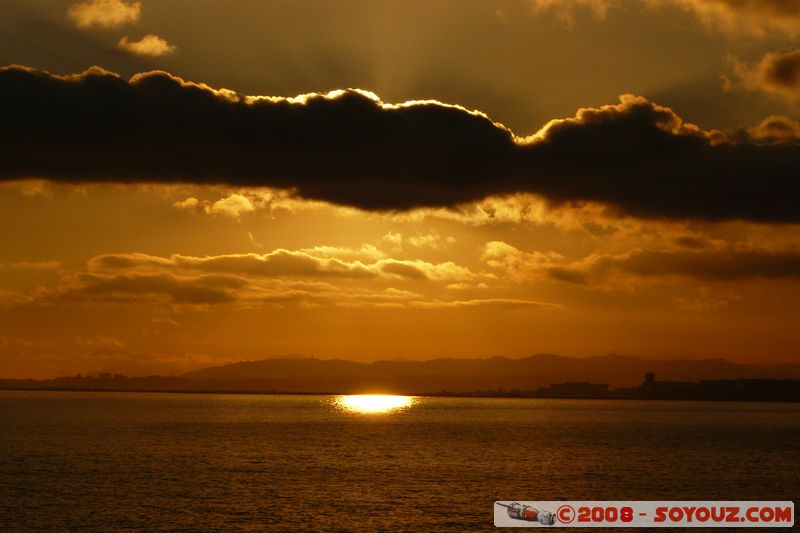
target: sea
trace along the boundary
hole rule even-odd
[[[244,395],[157,393],[0,391],[0,532],[27,531],[492,531],[495,500],[796,500],[800,494],[800,404],[711,402],[424,397],[395,400],[303,395]]]

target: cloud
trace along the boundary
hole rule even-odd
[[[551,251],[545,252],[536,251],[530,252],[525,252],[503,241],[491,241],[484,246],[481,258],[489,267],[502,270],[512,279],[519,282],[530,278],[531,273],[535,273],[546,267],[559,262],[564,258],[559,254]]]
[[[385,258],[386,254],[380,249],[374,245],[370,244],[363,244],[357,248],[337,246],[321,245],[310,248],[304,248],[299,251],[319,257],[335,258],[347,261],[352,261],[373,262],[379,259]]]
[[[406,240],[411,246],[418,247],[427,247],[439,250],[445,249],[448,245],[452,245],[457,241],[453,236],[443,237],[435,230],[432,230],[427,233],[408,236]]]
[[[788,51],[778,52],[771,52],[764,55],[758,63],[750,65],[740,61],[734,61],[733,75],[725,79],[726,90],[737,89],[742,89],[760,93],[794,102],[800,99],[800,48]]]
[[[585,202],[556,206],[548,204],[547,200],[539,195],[528,193],[514,193],[514,194],[490,196],[484,199],[454,206],[434,208],[419,208],[403,212],[395,212],[387,215],[392,221],[404,223],[418,223],[429,218],[452,221],[472,226],[495,225],[512,225],[529,224],[534,226],[551,225],[563,230],[573,230],[580,229],[592,234],[605,234],[615,231],[614,227],[620,224],[622,219],[601,204]],[[391,239],[398,240],[402,248],[404,238],[402,234],[391,232],[382,238],[387,242]],[[448,236],[448,245],[453,243]],[[397,248],[397,242],[392,244]]]
[[[86,304],[111,305],[115,304],[191,308],[207,308],[217,306],[253,307],[295,305],[335,305],[338,301],[347,298],[355,300],[358,292],[342,296],[337,288],[329,285],[278,279],[258,280],[247,276],[231,274],[201,274],[182,271],[149,272],[141,270],[126,270],[95,272],[79,272],[66,277],[56,286],[41,288],[27,301],[17,303],[17,305]]]
[[[780,32],[790,35],[796,35],[800,30],[800,3],[793,0],[644,0],[650,4],[673,4],[696,15],[704,23],[711,28],[733,34],[745,34],[763,37],[767,37],[774,32]]]
[[[97,271],[111,270],[186,271],[264,277],[325,277],[359,279],[378,277],[379,273],[375,266],[369,266],[358,261],[348,262],[322,255],[317,256],[307,251],[294,251],[278,249],[266,254],[231,254],[214,256],[198,257],[175,255],[164,257],[133,253],[125,254],[107,254],[94,257],[88,263],[90,270]]]
[[[383,236],[381,240],[388,244],[396,251],[402,251],[404,237],[402,233],[390,231]]]
[[[166,40],[156,35],[151,34],[147,34],[137,41],[132,41],[126,36],[121,37],[118,43],[118,48],[125,51],[136,55],[157,57],[173,53],[177,50],[177,47],[169,44]]]
[[[457,241],[453,236],[443,237],[434,229],[426,233],[418,233],[414,235],[406,235],[396,232],[388,232],[382,237],[382,241],[391,246],[394,251],[402,251],[404,244],[419,248],[429,248],[437,250],[443,250]]]
[[[243,288],[245,281],[229,276],[201,276],[193,278],[182,278],[167,274],[140,274],[104,275],[89,273],[81,273],[76,276],[74,285],[59,292],[58,299],[62,301],[99,300],[108,302],[127,303],[143,299],[149,300],[153,297],[166,297],[171,303],[194,305],[202,305],[226,303],[235,301],[230,289]]]
[[[355,280],[383,278],[440,281],[468,281],[476,278],[477,274],[452,262],[435,263],[419,260],[403,260],[384,257],[382,252],[366,244],[358,249],[323,246],[298,250],[279,249],[263,254],[252,253],[197,257],[178,255],[162,257],[136,253],[106,254],[94,257],[88,261],[89,272],[104,273],[111,271],[132,271],[148,273],[170,272],[175,273],[206,273],[267,278],[334,278]]]
[[[333,246],[294,251],[276,250],[267,254],[235,254],[200,257],[176,255],[165,257],[136,253],[103,254],[88,260],[85,270],[65,274],[57,284],[39,287],[27,294],[0,294],[0,302],[12,307],[69,304],[113,305],[117,304],[205,309],[218,306],[245,308],[300,306],[375,307],[398,308],[411,307],[426,309],[489,306],[507,308],[535,307],[556,308],[561,306],[551,303],[522,299],[482,298],[451,300],[441,298],[451,283],[462,284],[480,279],[480,275],[451,262],[431,263],[425,261],[381,258],[367,265],[357,260],[347,262],[333,256],[356,252],[346,249],[335,251]],[[391,286],[397,283],[411,283],[416,288],[426,288],[419,283],[439,284],[426,287],[434,290],[435,297]],[[366,280],[371,283],[357,283]]]
[[[206,212],[210,214],[216,214],[225,215],[237,219],[243,214],[255,211],[256,208],[248,197],[238,194],[232,194],[217,201],[210,205],[206,206]],[[190,209],[198,204],[195,198],[188,198],[178,206],[176,203],[176,207]],[[190,203],[184,205],[185,201]],[[195,200],[194,204],[190,200]]]
[[[489,298],[487,299],[479,299],[448,301],[440,301],[436,300],[427,302],[415,302],[411,304],[412,307],[421,308],[432,308],[436,309],[443,308],[463,308],[486,307],[496,307],[509,309],[526,308],[561,309],[561,305],[533,300],[517,299]]]
[[[317,210],[326,205],[324,203],[300,199],[285,190],[255,187],[231,189],[227,187],[219,188],[208,188],[204,191],[195,191],[223,195],[217,199],[203,199],[193,196],[189,196],[173,203],[173,207],[180,210],[211,215],[222,215],[237,219],[244,214],[257,211],[264,211],[268,213],[274,213],[279,211],[293,213],[304,210]],[[339,213],[349,213],[348,208],[339,208]],[[19,183],[27,183],[27,180]]]
[[[138,21],[141,15],[142,5],[140,1],[128,2],[121,0],[86,0],[69,7],[68,16],[78,27],[85,28],[96,26],[108,28],[117,27]]]
[[[626,285],[631,277],[644,279],[653,278],[682,277],[704,282],[735,282],[762,279],[800,281],[800,248],[761,248],[748,245],[735,245],[704,240],[694,237],[684,236],[673,240],[675,246],[663,249],[637,249],[622,253],[595,253],[577,261],[568,261],[562,256],[553,252],[523,251],[501,241],[494,241],[486,244],[481,258],[489,267],[503,271],[511,279],[518,282],[549,280],[579,285],[596,286],[606,285],[606,281]]]
[[[795,36],[800,30],[800,4],[794,0],[641,0],[638,2],[647,8],[676,7],[694,15],[708,28],[734,35],[744,34],[760,37],[767,37],[775,31]],[[550,11],[569,27],[573,26],[577,11],[587,10],[601,19],[605,19],[610,11],[626,8],[629,3],[618,0],[531,0],[535,12]]]
[[[692,249],[701,249],[705,248],[708,244],[705,239],[698,237],[683,235],[672,240],[674,244],[680,247]]]
[[[196,209],[200,203],[199,199],[192,197],[185,198],[187,199],[174,202],[173,205],[176,209],[192,211]]]
[[[800,279],[800,250],[781,251],[723,249],[698,252],[690,251],[660,251],[642,250],[619,256],[598,257],[592,261],[597,269],[603,270],[610,268],[644,277],[663,276],[683,276],[706,281],[736,281],[759,278],[764,279]]]
[[[621,273],[642,278],[684,277],[704,282],[734,282],[759,279],[782,280],[800,280],[800,250],[775,251],[758,249],[747,250],[728,247],[723,249],[694,251],[685,250],[673,251],[638,250],[622,254],[595,254],[582,261],[563,267],[549,267],[544,271],[551,279],[580,284],[595,284],[611,278],[618,278]]]
[[[774,115],[768,117],[757,125],[752,127],[739,130],[732,134],[746,142],[757,144],[796,144],[800,143],[800,122],[785,116]]]
[[[293,191],[300,197],[370,210],[407,210],[419,207],[451,207],[497,195],[530,193],[542,196],[552,206],[595,202],[636,217],[715,220],[738,219],[766,222],[800,222],[800,205],[794,200],[800,191],[796,170],[800,164],[800,146],[733,141],[720,131],[707,131],[682,121],[671,109],[625,94],[617,104],[579,110],[573,118],[554,120],[532,136],[520,137],[478,112],[436,102],[383,103],[374,94],[352,90],[290,98],[246,97],[230,91],[187,82],[161,71],[135,75],[129,82],[98,67],[74,76],[57,76],[23,67],[0,69],[0,108],[5,126],[0,132],[0,181],[33,176],[68,182],[142,182],[223,184],[240,187],[271,187]]]
[[[376,263],[381,272],[395,275],[404,278],[420,280],[449,281],[454,281],[461,282],[475,279],[477,276],[468,269],[449,261],[447,262],[435,264],[419,260],[410,260],[382,259]]]
[[[531,0],[535,12],[553,11],[567,27],[573,27],[576,12],[582,9],[587,9],[599,18],[603,19],[606,17],[609,10],[620,7],[620,0]]]

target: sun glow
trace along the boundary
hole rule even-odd
[[[366,414],[374,414],[387,413],[406,409],[411,406],[416,402],[416,398],[412,396],[373,394],[365,395],[341,395],[334,398],[334,405],[338,408],[348,412]]]

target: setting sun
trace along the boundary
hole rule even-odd
[[[365,395],[342,395],[335,397],[334,404],[337,408],[349,412],[367,414],[381,414],[405,409],[411,406],[416,402],[416,398],[412,396],[373,394]]]

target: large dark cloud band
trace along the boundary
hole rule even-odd
[[[799,147],[792,142],[768,145],[748,139],[731,142],[721,132],[706,132],[683,123],[672,111],[636,97],[626,97],[617,105],[580,111],[573,119],[554,121],[531,138],[521,139],[483,115],[438,103],[387,105],[366,93],[351,91],[293,99],[250,98],[183,81],[161,71],[138,75],[128,81],[97,68],[75,76],[61,77],[22,67],[0,68],[0,180],[36,177],[75,182],[185,182],[292,188],[303,197],[369,209],[406,209],[423,206],[450,206],[496,194],[527,192],[539,194],[554,202],[599,201],[636,216],[800,222]]]

